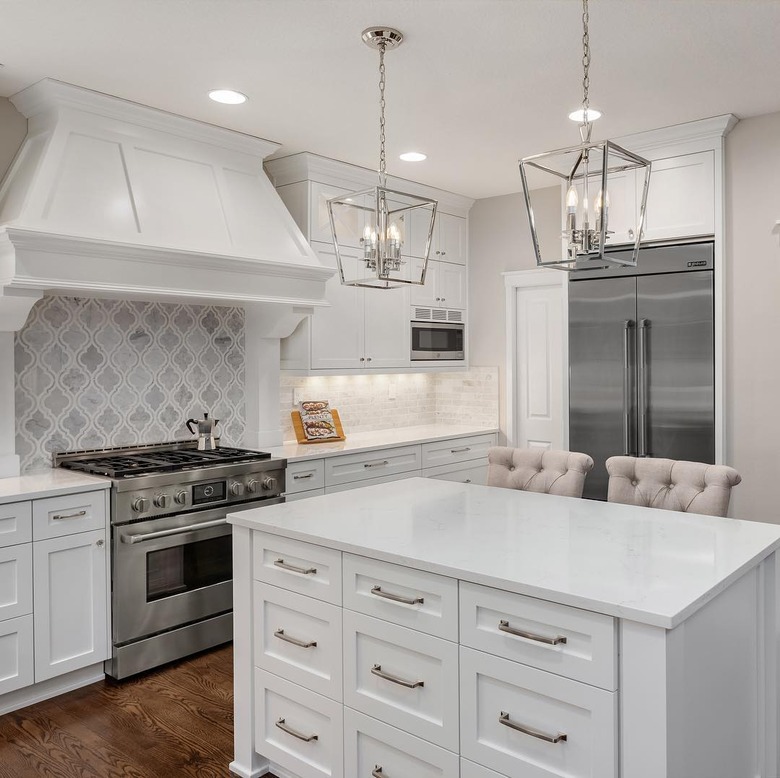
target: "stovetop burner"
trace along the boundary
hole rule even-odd
[[[272,456],[268,453],[227,447],[206,451],[198,450],[196,442],[161,444],[148,446],[65,453],[56,455],[54,464],[72,470],[119,479],[159,473],[173,472],[219,465],[245,463],[268,459]]]

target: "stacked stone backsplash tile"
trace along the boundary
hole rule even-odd
[[[191,438],[183,422],[207,412],[220,420],[218,428],[224,445],[241,445],[245,427],[244,386],[244,311],[238,308],[90,299],[52,296],[36,304],[24,328],[17,333],[15,343],[16,419],[17,452],[25,472],[50,466],[52,452],[151,443]]]
[[[393,428],[441,423],[446,424],[465,424],[486,427],[498,427],[498,367],[477,367],[465,372],[445,373],[308,377],[283,376],[281,380],[280,403],[281,424],[284,440],[295,439],[289,412],[294,408],[294,391],[299,388],[306,399],[327,399],[339,412],[346,434]]]

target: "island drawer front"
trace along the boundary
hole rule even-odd
[[[460,778],[506,778],[506,777],[494,771],[484,767],[469,760],[461,758],[460,763]]]
[[[335,456],[325,460],[325,487],[338,485],[353,481],[370,479],[382,476],[411,471],[420,470],[421,454],[419,445],[413,445],[388,448],[369,452],[346,455]]]
[[[483,459],[487,462],[487,453],[490,448],[496,445],[496,433],[491,433],[422,444],[422,467],[427,468],[473,460]]]
[[[461,756],[515,778],[617,778],[617,694],[467,648],[460,647]],[[550,742],[542,738],[556,738],[565,735],[559,742]],[[520,727],[532,730],[536,735],[520,731]]]
[[[424,469],[422,473],[423,477],[460,483],[470,483],[480,485],[487,485],[488,466],[487,462],[483,463],[477,462],[468,462],[458,465],[445,465],[433,468]]]
[[[455,642],[458,640],[458,583],[455,579],[394,564],[350,554],[343,554],[343,603],[346,608]]]
[[[342,594],[341,589],[341,552],[317,545],[260,532],[253,532],[253,566],[255,579],[267,583],[337,605],[341,605]]]
[[[31,613],[20,617],[0,622],[0,695],[31,685],[34,681],[33,617]]]
[[[33,501],[33,539],[38,540],[66,536],[81,532],[106,529],[106,490],[69,494]]]
[[[458,645],[444,640],[346,610],[344,616],[344,703],[349,706],[449,750],[457,752],[459,739],[458,712]]]
[[[617,688],[617,657],[615,620],[609,616],[466,582],[460,582],[460,642],[464,645],[612,691]],[[565,643],[552,644],[542,641],[565,637]],[[528,633],[531,637],[513,634],[513,630]]]
[[[285,495],[285,502],[292,502],[313,497],[325,495],[324,488],[317,489],[307,490],[290,494],[289,493]]]
[[[314,489],[319,489],[324,487],[324,460],[320,459],[288,463],[286,470],[286,493],[291,494]]]
[[[32,541],[32,507],[30,501],[25,501],[0,505],[0,547],[4,547]]]
[[[337,701],[342,701],[342,611],[339,607],[255,581],[254,592],[255,665]]]
[[[343,705],[262,670],[255,668],[255,750],[300,778],[335,778],[343,774]]]
[[[372,778],[373,772],[384,778],[459,778],[459,760],[457,754],[434,745],[347,707],[344,712],[344,749],[345,775],[357,778]]]
[[[33,586],[32,543],[0,548],[0,620],[14,618],[32,613],[33,607]]]
[[[380,484],[398,481],[419,476],[421,474],[417,471],[399,473],[368,479],[349,482],[337,485],[327,486],[324,490],[326,494],[330,494],[352,490]]]

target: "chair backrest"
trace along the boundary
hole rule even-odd
[[[594,466],[592,458],[586,454],[564,451],[537,449],[517,449],[506,447],[493,447],[488,452],[488,485],[560,496],[581,497],[586,475]]]
[[[608,501],[613,502],[723,517],[727,515],[731,489],[741,482],[741,477],[735,469],[727,466],[657,458],[638,458],[623,456],[616,456],[606,460],[606,468],[609,474]]]

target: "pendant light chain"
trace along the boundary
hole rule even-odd
[[[582,15],[583,31],[582,41],[583,45],[583,54],[582,58],[583,72],[583,120],[585,124],[589,124],[588,114],[589,104],[589,87],[590,83],[589,74],[590,61],[589,22],[588,0],[583,0],[583,11]]]
[[[379,45],[379,79],[380,101],[380,151],[379,176],[380,186],[386,187],[386,151],[385,146],[386,142],[385,133],[385,85],[386,81],[385,74],[385,64],[384,60],[386,44]]]

